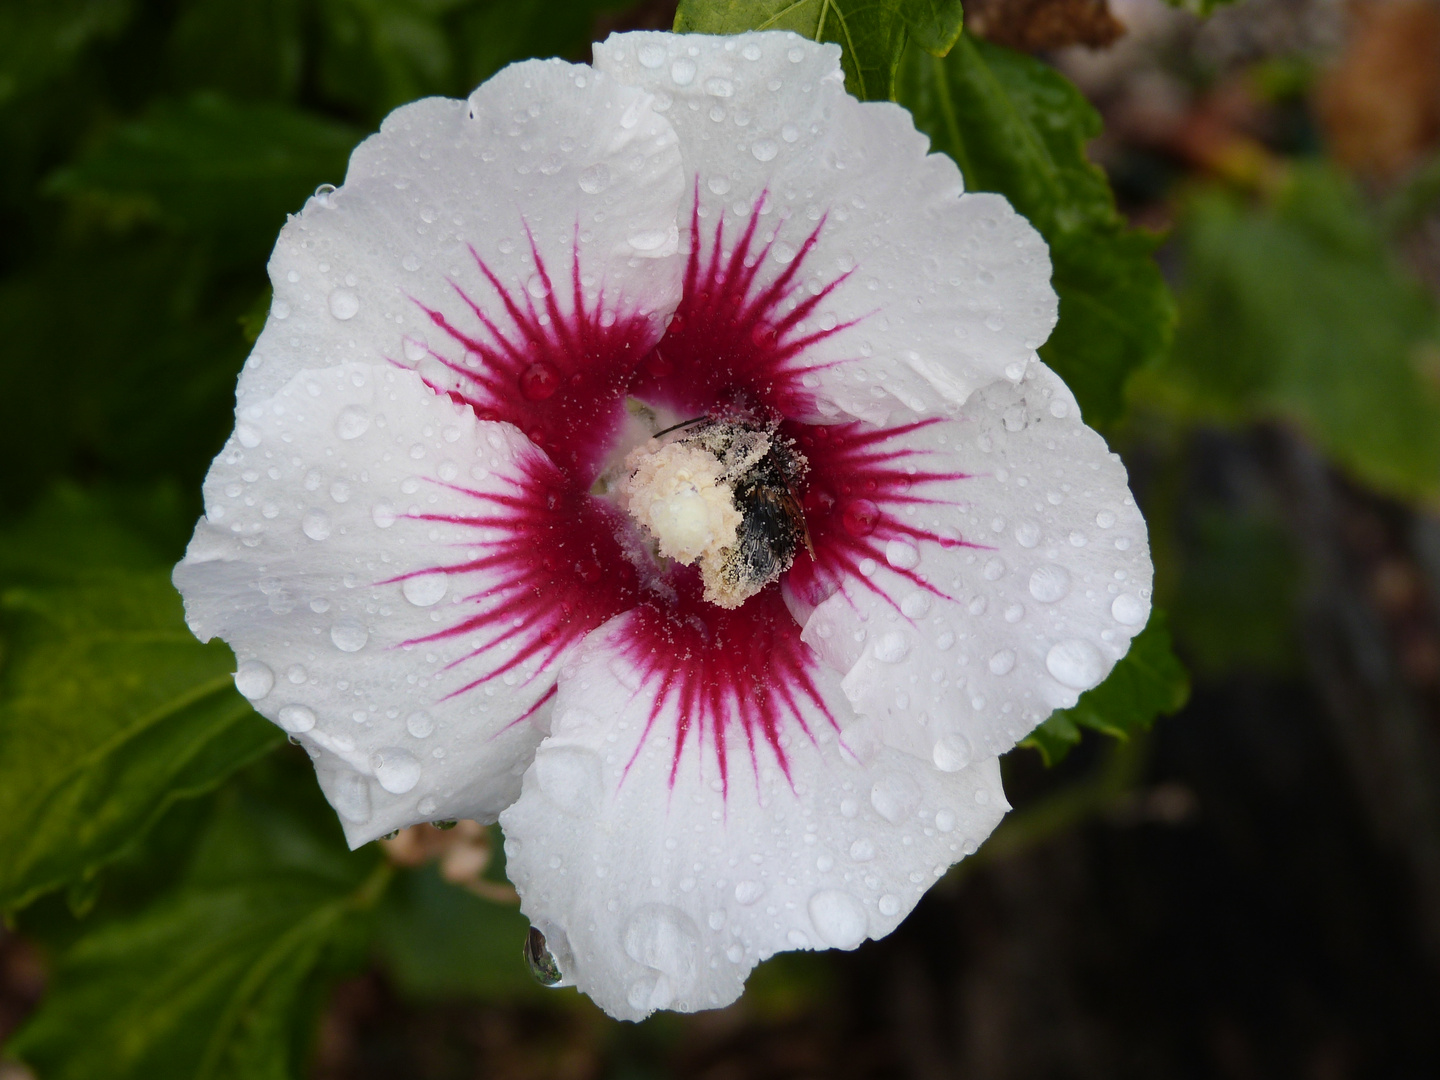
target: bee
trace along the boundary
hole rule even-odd
[[[801,502],[808,463],[795,447],[794,441],[779,432],[777,423],[757,421],[745,416],[706,417],[684,422],[658,434],[688,429],[680,442],[707,450],[720,460],[725,469],[725,478],[734,491],[734,504],[742,519],[735,543],[723,551],[719,571],[725,594],[737,603],[760,591],[792,566],[802,544],[813,559],[814,549]]]

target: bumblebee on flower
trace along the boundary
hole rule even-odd
[[[1072,395],[1034,354],[1056,319],[1042,239],[997,196],[964,194],[956,166],[928,150],[903,109],[845,95],[836,50],[778,32],[714,38],[639,32],[596,45],[594,67],[549,61],[512,65],[462,102],[431,98],[400,109],[354,153],[345,183],[287,224],[270,263],[276,303],[237,388],[237,429],[206,479],[206,514],[176,575],[193,629],[235,647],[241,692],[306,746],[352,845],[426,819],[501,820],[511,877],[558,973],[619,1018],[728,1004],[755,963],[784,948],[852,947],[892,930],[939,875],[982,842],[1006,810],[997,756],[1107,673],[1148,617],[1151,571],[1144,528],[1119,461],[1082,422]]]

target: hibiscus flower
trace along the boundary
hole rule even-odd
[[[428,819],[500,820],[538,967],[623,1018],[730,1003],[754,964],[782,949],[848,948],[890,932],[948,867],[975,849],[1007,810],[997,759],[1043,719],[1103,679],[1149,614],[1147,537],[1120,462],[1082,421],[1074,397],[1035,354],[1057,318],[1044,242],[998,195],[963,194],[960,174],[893,104],[862,104],[844,92],[837,48],[774,32],[719,38],[636,32],[596,45],[594,66],[536,61],[510,66],[463,101],[428,99],[400,108],[353,155],[344,187],[319,193],[283,229],[270,264],[275,301],[237,388],[237,427],[205,481],[206,514],[175,577],[195,633],[232,644],[239,690],[307,749],[352,846]]]

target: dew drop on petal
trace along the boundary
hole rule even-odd
[[[734,890],[735,900],[742,905],[749,905],[755,903],[764,894],[765,888],[760,882],[748,879],[738,882]]]
[[[351,653],[360,651],[368,641],[369,633],[363,624],[353,619],[341,619],[333,624],[330,631],[330,637],[334,646],[344,652]]]
[[[666,51],[663,45],[648,43],[640,46],[637,52],[637,58],[642,66],[653,70],[662,66],[666,58]]]
[[[409,752],[399,747],[386,747],[371,753],[370,764],[381,787],[389,793],[397,795],[406,794],[416,786],[421,776],[421,766],[419,760]]]
[[[876,504],[866,499],[857,499],[848,503],[842,513],[842,523],[845,529],[851,536],[862,537],[872,533],[881,514]]]
[[[530,401],[540,401],[552,397],[560,385],[560,374],[552,364],[542,361],[538,361],[527,366],[520,374],[518,378],[521,394]]]
[[[729,946],[726,951],[726,957],[732,963],[739,964],[744,956],[744,949],[737,943]]]
[[[1029,578],[1029,591],[1032,597],[1043,603],[1054,603],[1066,596],[1070,589],[1070,576],[1064,568],[1053,564],[1046,564],[1036,569]]]
[[[940,737],[932,749],[932,759],[937,769],[946,772],[958,772],[970,763],[972,755],[970,741],[964,736],[957,733],[949,733]]]
[[[360,306],[359,298],[351,291],[347,289],[336,289],[329,295],[329,308],[333,317],[342,321],[351,319],[358,313]]]
[[[916,591],[904,598],[901,603],[901,611],[907,618],[914,619],[922,618],[931,610],[932,600],[928,593]]]
[[[536,756],[534,763],[536,778],[544,795],[562,811],[580,817],[591,815],[599,808],[603,792],[602,765],[599,756],[594,752],[582,746],[560,746],[542,749]]]
[[[988,666],[992,674],[999,675],[1007,674],[1015,667],[1016,655],[1012,649],[1002,649],[991,655]]]
[[[777,156],[779,147],[773,140],[763,139],[755,142],[751,147],[751,153],[759,162],[769,162]]]
[[[876,659],[886,663],[896,663],[903,659],[909,651],[910,641],[906,634],[901,631],[895,630],[886,633],[879,638],[874,647],[874,655]]]
[[[406,718],[406,729],[411,736],[420,739],[426,738],[433,732],[435,727],[433,718],[426,711],[416,711]]]
[[[396,521],[397,515],[392,505],[387,502],[379,502],[372,508],[371,517],[374,524],[380,528],[388,528]]]
[[[260,445],[261,436],[254,428],[246,424],[242,423],[236,426],[236,437],[243,447],[252,449]]]
[[[890,894],[884,894],[879,900],[877,904],[878,910],[884,915],[888,917],[892,917],[898,913],[900,909],[900,902],[898,898]]]
[[[920,556],[916,547],[908,541],[899,538],[888,541],[885,552],[887,562],[893,567],[904,570],[912,569],[919,564]]]
[[[324,512],[317,510],[313,510],[306,513],[302,520],[302,530],[307,537],[316,541],[323,541],[331,535],[331,526],[328,518]]]
[[[1102,529],[1108,529],[1114,526],[1116,519],[1116,515],[1112,512],[1107,510],[1103,510],[1098,512],[1095,519],[1098,527]]]
[[[849,854],[852,861],[863,862],[873,859],[876,853],[875,843],[866,838],[861,838],[854,841],[849,848]]]
[[[253,660],[240,665],[234,676],[235,685],[238,691],[249,700],[258,700],[265,697],[272,689],[275,681],[272,669],[261,661]]]
[[[544,987],[558,987],[564,980],[564,975],[556,958],[549,948],[544,934],[532,925],[528,931],[523,947],[523,954],[527,968],[534,979]]]
[[[418,363],[428,355],[427,343],[423,339],[406,335],[402,341],[402,348],[405,358],[412,363]]]
[[[1111,607],[1111,613],[1117,622],[1129,626],[1139,625],[1147,620],[1150,608],[1147,602],[1130,594],[1119,594],[1113,601]]]
[[[889,822],[898,823],[910,815],[920,803],[921,793],[917,783],[910,777],[902,773],[888,773],[876,780],[872,787],[871,802],[876,811]]]
[[[599,194],[608,188],[612,181],[611,171],[606,163],[598,162],[589,166],[582,171],[578,180],[581,190],[588,194]]]
[[[368,821],[371,816],[370,786],[366,778],[351,770],[347,769],[333,779],[327,792],[327,796],[332,805],[341,816],[353,823],[362,824]]]
[[[864,905],[851,894],[838,890],[821,890],[812,895],[807,906],[812,924],[822,940],[834,948],[853,949],[866,939],[868,927]]]
[[[439,602],[448,592],[448,576],[444,570],[407,578],[402,584],[402,593],[407,601],[417,607],[429,607]]]
[[[551,288],[545,277],[538,273],[531,276],[526,283],[526,292],[535,299],[541,299],[549,295]]]
[[[312,730],[316,724],[316,715],[311,709],[303,705],[292,704],[280,708],[278,715],[278,723],[283,729],[292,734],[300,734]]]
[[[1086,690],[1098,684],[1103,674],[1103,661],[1097,649],[1087,642],[1079,639],[1069,639],[1058,643],[1049,650],[1046,659],[1047,670],[1061,684],[1073,689]]]
[[[935,819],[935,825],[938,831],[943,833],[947,833],[953,830],[956,822],[955,813],[948,809],[942,809],[936,812]]]
[[[682,57],[672,62],[670,72],[672,81],[679,86],[689,85],[693,80],[697,70],[694,62],[688,58]]]
[[[1017,542],[1024,548],[1033,548],[1038,544],[1041,534],[1040,528],[1035,522],[1025,521],[1017,525],[1014,533]]]

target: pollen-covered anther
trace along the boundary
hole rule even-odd
[[[623,498],[627,511],[656,538],[660,555],[686,565],[707,561],[735,544],[742,518],[734,503],[734,488],[725,480],[723,463],[707,450],[677,442],[654,449],[653,443],[636,449],[626,457],[626,466],[632,473],[623,485]]]

